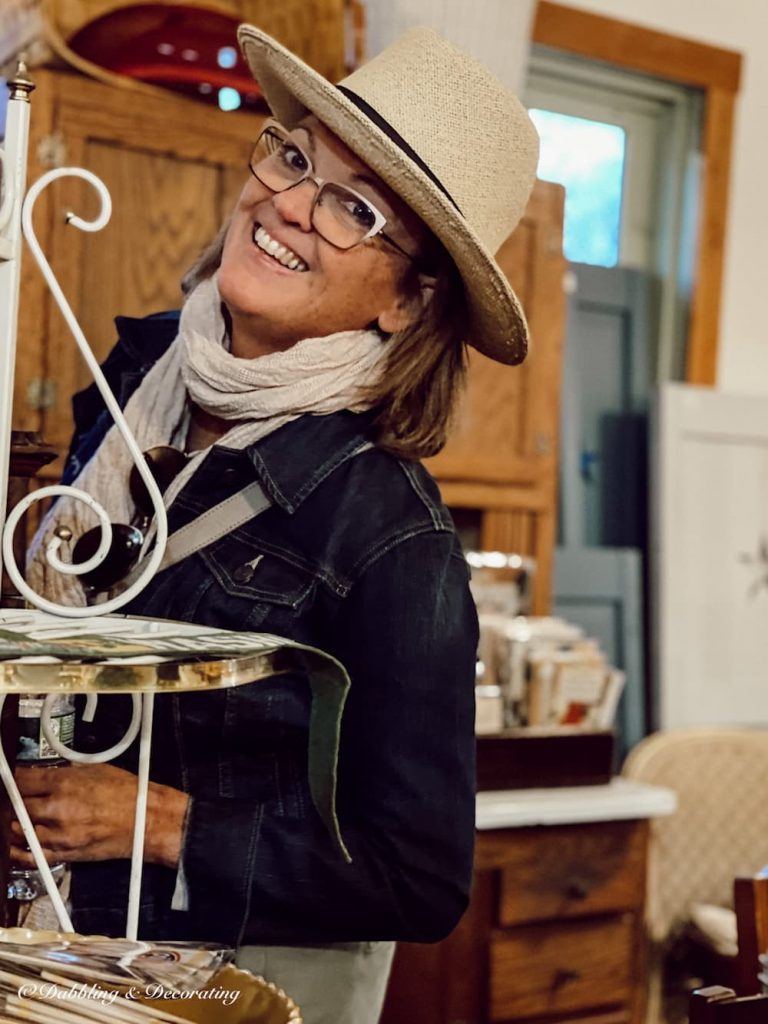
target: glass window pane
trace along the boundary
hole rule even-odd
[[[566,189],[564,239],[565,256],[568,260],[604,266],[616,266],[619,257],[622,193],[626,140],[625,130],[619,126],[534,108],[529,113],[540,135],[541,149],[538,173],[540,178],[562,184]]]

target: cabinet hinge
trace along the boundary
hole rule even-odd
[[[30,381],[27,387],[26,398],[28,406],[32,409],[38,411],[48,409],[56,403],[57,389],[56,381],[49,379],[41,379],[37,378]]]
[[[67,147],[63,136],[60,132],[56,131],[40,139],[37,146],[36,153],[38,161],[42,166],[53,168],[65,167],[67,160]]]

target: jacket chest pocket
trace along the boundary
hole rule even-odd
[[[200,599],[206,604],[206,619],[226,628],[274,633],[291,637],[295,634],[297,621],[308,613],[313,604],[317,585],[316,577],[308,570],[292,561],[289,556],[275,552],[253,542],[229,536],[199,552],[209,573],[210,585]]]

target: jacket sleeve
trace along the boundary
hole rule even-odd
[[[369,567],[344,602],[323,645],[346,665],[352,682],[342,724],[338,801],[342,833],[353,859],[348,865],[312,810],[303,818],[275,817],[262,805],[240,801],[192,799],[185,831],[183,860],[194,930],[202,936],[240,943],[384,940],[437,941],[454,927],[467,905],[471,876],[474,833],[474,680],[478,621],[469,591],[467,567],[453,534],[432,532],[401,541]]]

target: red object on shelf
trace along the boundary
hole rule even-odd
[[[193,95],[209,102],[218,103],[218,90],[224,88],[234,89],[240,96],[243,109],[265,109],[262,95],[241,54],[236,40],[237,19],[222,13],[201,7],[182,5],[167,6],[149,3],[120,8],[103,15],[79,29],[68,41],[68,46],[81,57],[112,72]]]

